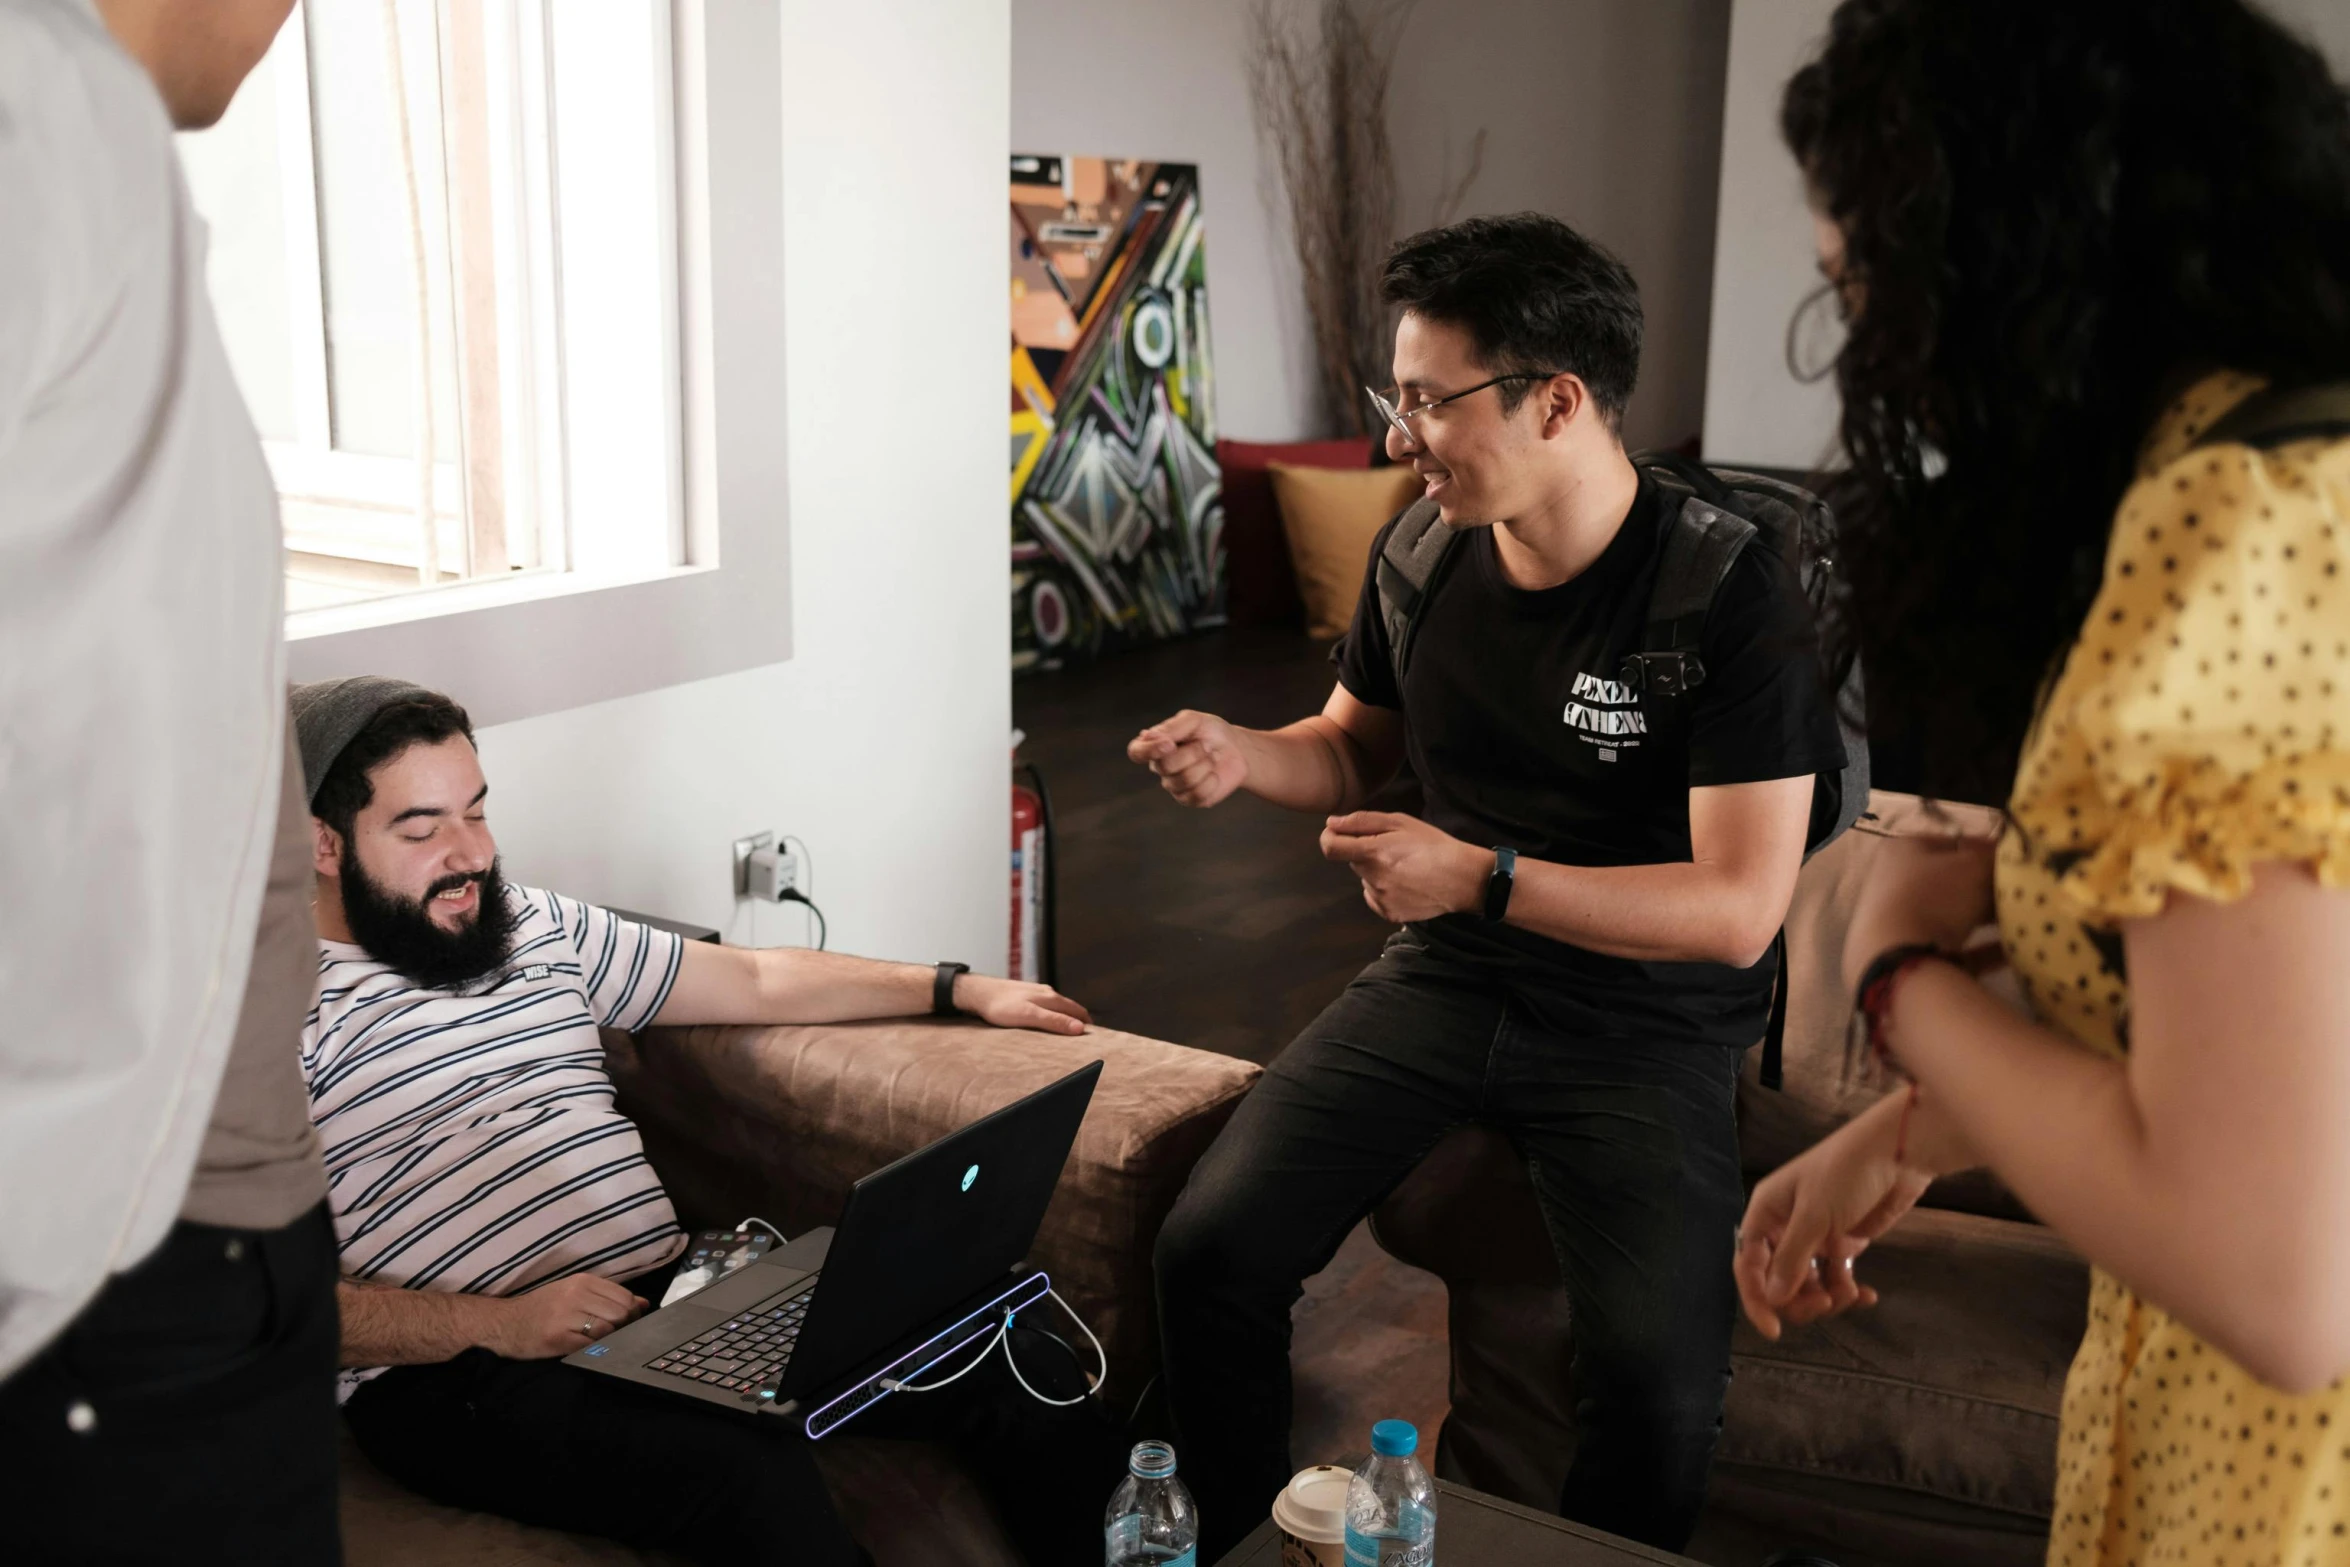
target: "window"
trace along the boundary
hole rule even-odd
[[[212,233],[207,278],[233,370],[255,418],[276,483],[288,550],[288,628],[390,596],[536,574],[638,575],[687,564],[681,499],[674,142],[624,150],[620,170],[592,111],[617,97],[669,111],[669,7],[643,0],[575,7],[548,0],[339,0],[299,6],[219,127],[179,138],[191,194]],[[407,614],[468,602],[460,595],[385,609]]]

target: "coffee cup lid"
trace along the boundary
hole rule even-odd
[[[1322,1465],[1299,1471],[1276,1498],[1272,1510],[1275,1524],[1298,1539],[1320,1543],[1338,1543],[1344,1539],[1346,1497],[1352,1471],[1340,1466]]]

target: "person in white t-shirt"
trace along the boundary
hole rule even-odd
[[[398,680],[363,677],[296,687],[293,705],[313,816],[321,984],[302,1050],[340,1248],[345,1420],[364,1451],[395,1478],[434,1499],[727,1564],[859,1562],[793,1422],[751,1420],[566,1368],[559,1362],[659,1300],[686,1238],[633,1125],[616,1107],[597,1029],[664,1023],[812,1023],[954,1010],[1003,1026],[1078,1035],[1091,1022],[1084,1008],[1046,986],[802,949],[751,950],[693,941],[503,877],[485,810],[488,791],[465,711],[447,697]],[[1092,1402],[1054,1411],[1019,1394],[998,1360],[943,1393],[887,1401],[860,1422],[874,1433],[948,1437],[962,1447],[1031,1560],[1074,1560],[1098,1549],[1099,1505],[1118,1472],[1114,1433]],[[1019,1350],[1022,1370],[1081,1396],[1086,1379],[1065,1350],[1040,1336]]]
[[[315,975],[303,793],[286,733],[281,531],[273,482],[215,325],[206,287],[206,232],[182,180],[172,133],[216,122],[287,16],[293,0],[0,0],[0,890],[0,1441],[9,1561],[327,1563],[338,1559],[334,1243],[297,1054]]]

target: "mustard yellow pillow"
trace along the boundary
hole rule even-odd
[[[1309,635],[1327,640],[1347,631],[1369,562],[1372,542],[1382,526],[1422,493],[1422,481],[1410,467],[1363,469],[1318,468],[1275,462],[1267,465],[1297,578]]]

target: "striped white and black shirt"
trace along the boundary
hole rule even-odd
[[[383,1284],[506,1296],[582,1271],[623,1279],[659,1266],[678,1254],[683,1238],[669,1198],[646,1159],[637,1128],[616,1110],[597,1027],[641,1028],[660,1010],[680,969],[683,939],[546,891],[511,887],[517,917],[512,956],[497,974],[464,990],[424,989],[350,943],[321,941],[321,992],[304,1034],[302,1057],[313,1117],[321,1135],[344,1276]],[[369,1373],[345,1373],[347,1392]]]

